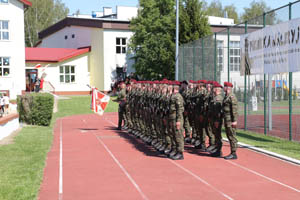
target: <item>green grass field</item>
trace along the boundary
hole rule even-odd
[[[5,145],[0,146],[0,200],[36,200],[43,176],[43,172],[45,165],[46,156],[51,147],[53,136],[53,129],[56,119],[62,117],[80,114],[88,114],[93,112],[90,109],[90,96],[79,96],[77,97],[72,97],[69,99],[59,101],[59,111],[53,115],[52,121],[50,127],[27,126],[23,127],[19,134],[16,136],[13,144]],[[238,130],[238,137],[239,141],[258,147],[298,159],[300,159],[300,144],[295,142],[288,141],[253,133]],[[118,108],[118,104],[111,101],[108,105],[106,112],[116,112]]]
[[[53,115],[52,121],[50,127],[27,126],[23,127],[19,134],[15,138],[13,144],[5,145],[0,146],[0,200],[36,200],[43,176],[43,172],[45,164],[46,156],[51,146],[53,138],[53,129],[56,119],[62,117],[80,114],[88,114],[93,112],[90,109],[90,102],[91,100],[89,96],[80,96],[76,97],[71,97],[71,99],[61,100],[59,102],[59,111]],[[108,112],[113,112],[117,110],[116,102],[110,102],[107,109]]]

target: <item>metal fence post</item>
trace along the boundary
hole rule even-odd
[[[201,44],[202,47],[201,48],[202,53],[201,51],[202,57],[202,75],[201,79],[205,79],[204,76],[204,41],[202,37]]]
[[[193,45],[193,72],[192,79],[195,80],[195,56],[196,58],[195,51],[195,43],[196,43],[194,40]]]
[[[266,75],[264,72],[264,134],[267,135],[267,122],[266,118],[267,119],[266,104],[267,95],[266,92]],[[264,13],[263,16],[263,27],[267,26],[266,25],[266,13]]]
[[[289,72],[289,139],[291,142],[292,138],[292,93],[293,89],[292,85],[293,81],[293,73],[291,72]],[[289,3],[289,20],[293,19],[292,18],[292,3]]]
[[[230,59],[230,30],[231,29],[227,28],[228,39],[227,44],[227,63],[228,77],[228,82],[230,82],[230,61],[229,63]]]
[[[214,33],[215,38],[214,39],[214,80],[217,81],[217,76],[216,72],[217,74],[216,70],[217,66],[216,68],[217,64],[217,37],[216,39],[217,33]]]
[[[185,46],[183,43],[182,47],[183,61],[183,66],[182,71],[183,69],[182,76],[182,80],[185,80]]]
[[[244,130],[247,130],[247,75],[246,70],[245,68],[244,77]],[[247,30],[248,26],[247,28],[248,23],[249,22],[245,21],[245,35],[247,32]]]

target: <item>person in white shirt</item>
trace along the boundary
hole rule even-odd
[[[4,107],[5,103],[4,105],[4,99],[1,93],[0,95],[0,117],[2,117],[4,113]]]
[[[4,102],[4,108],[5,106],[4,110],[5,114],[8,114],[9,106],[9,101],[10,101],[8,96],[6,95],[8,94],[4,94],[4,98],[3,96]]]

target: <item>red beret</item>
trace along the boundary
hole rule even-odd
[[[213,86],[217,88],[218,87],[223,88],[223,86],[217,82],[215,81]]]
[[[206,80],[202,80],[203,85],[204,84],[207,84],[207,81]]]
[[[224,87],[233,87],[233,84],[229,82],[224,82]]]
[[[212,84],[213,86],[213,81],[207,81],[207,84]]]

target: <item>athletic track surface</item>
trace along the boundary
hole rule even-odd
[[[101,117],[94,114],[68,117],[57,120],[54,130],[54,140],[52,148],[48,155],[42,184],[40,190],[38,199],[43,200],[137,200],[206,200],[230,199],[251,200],[267,199],[278,200],[300,199],[300,167],[247,149],[239,148],[238,152],[239,160],[227,161],[222,158],[213,158],[188,146],[185,147],[184,160],[176,161],[168,159],[126,132],[116,130],[117,113],[108,113]],[[228,143],[224,143],[223,152],[225,156],[229,153]]]

